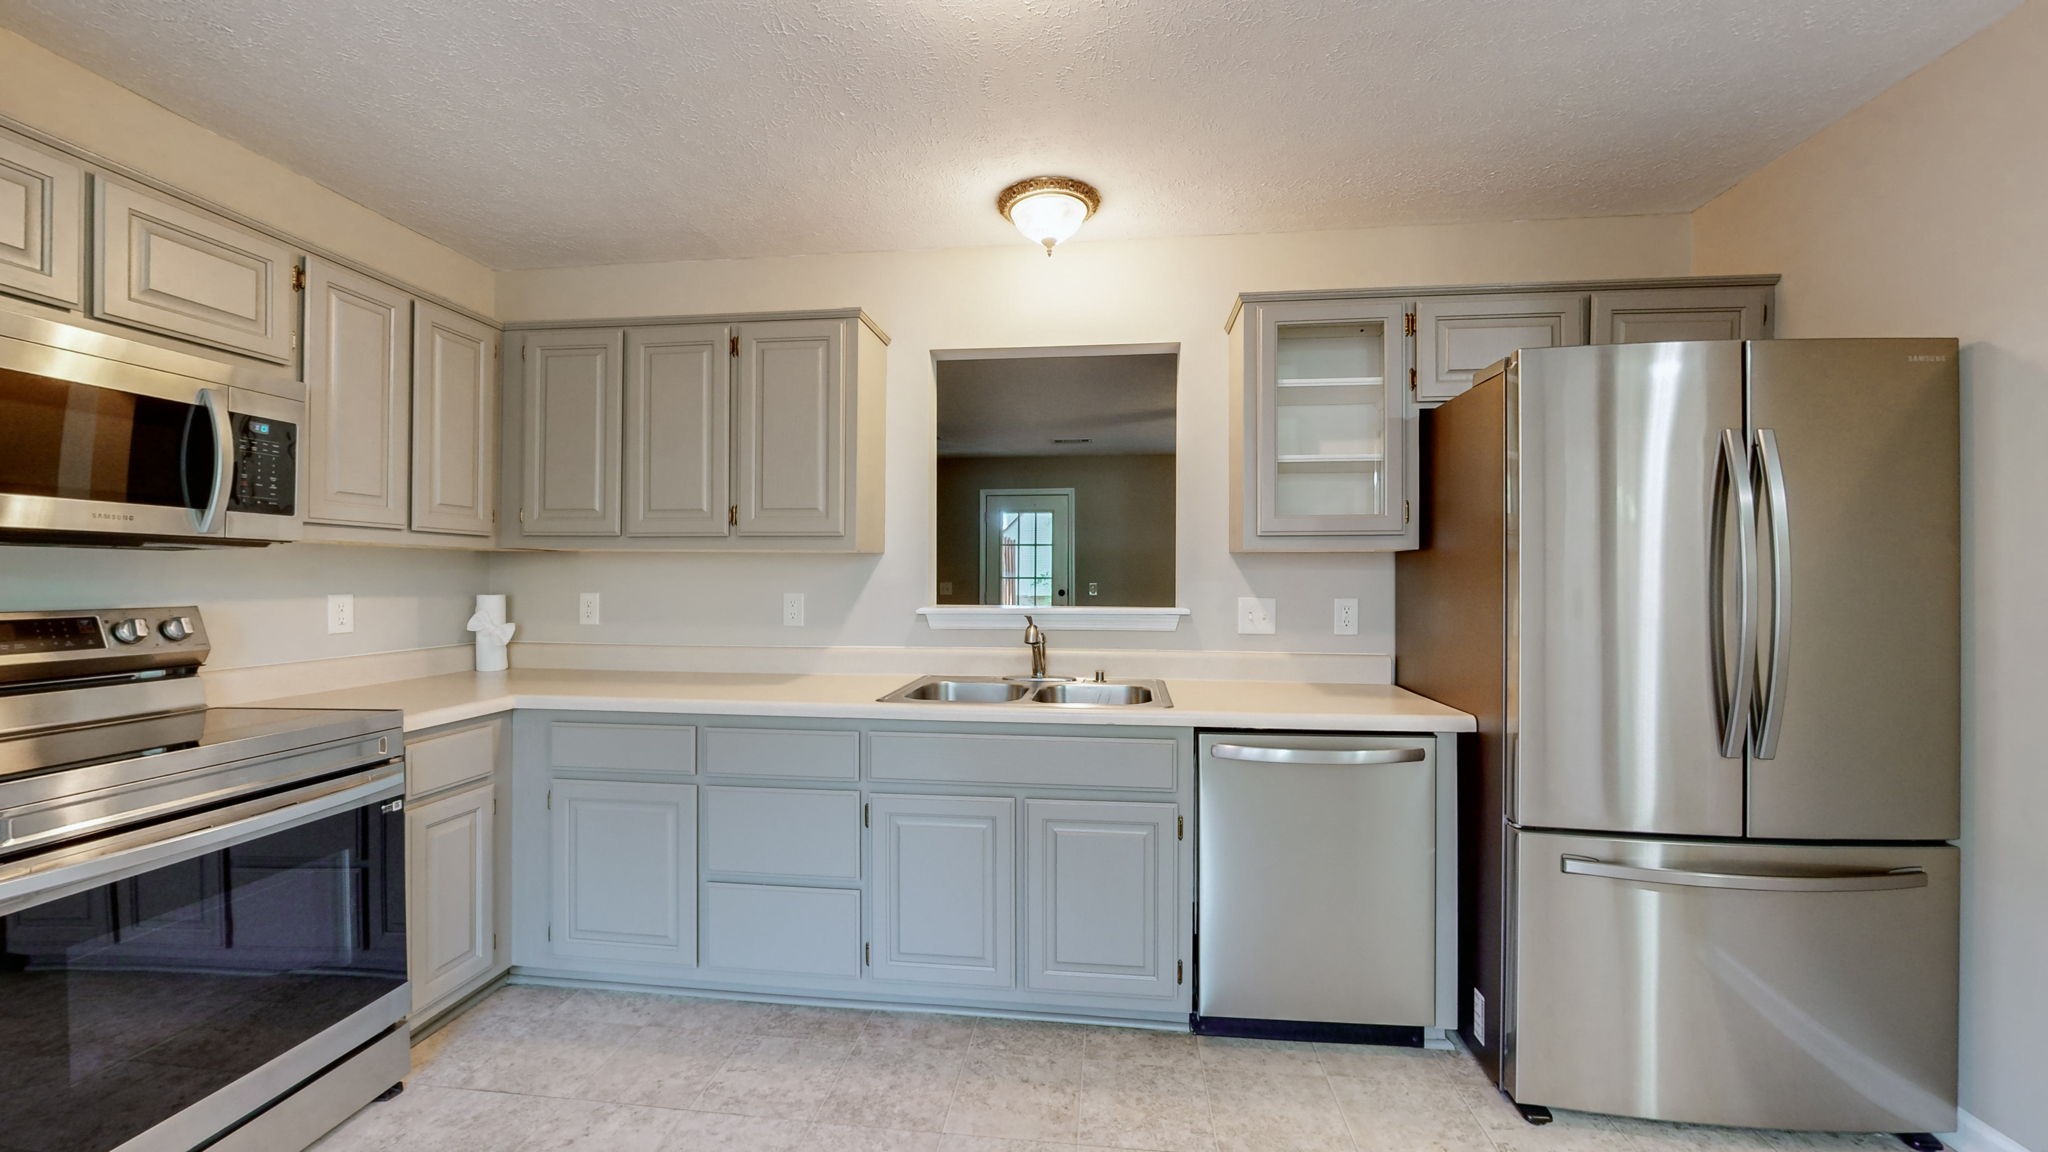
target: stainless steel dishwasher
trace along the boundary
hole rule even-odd
[[[1419,1044],[1452,1024],[1449,962],[1454,954],[1455,886],[1451,832],[1451,773],[1439,780],[1438,738],[1428,735],[1380,737],[1211,733],[1201,736],[1198,772],[1198,945],[1195,1029],[1210,1034]]]

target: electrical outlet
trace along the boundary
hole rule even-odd
[[[1336,598],[1334,602],[1333,635],[1358,635],[1358,600],[1354,598]]]
[[[938,591],[941,596],[949,596],[953,594],[953,583],[950,581],[941,581],[938,585]]]
[[[579,596],[578,619],[580,625],[598,625],[601,621],[600,594],[596,592],[581,592]]]
[[[1485,998],[1481,991],[1475,987],[1472,991],[1472,1035],[1476,1044],[1486,1046],[1486,1005]]]
[[[1089,582],[1087,585],[1087,596],[1094,597],[1099,595],[1099,586],[1098,582]]]
[[[799,592],[784,592],[783,599],[782,622],[785,627],[802,627],[805,622],[805,595]]]
[[[1275,634],[1277,613],[1275,600],[1246,597],[1239,597],[1237,604],[1237,633],[1242,634]]]
[[[327,634],[340,634],[353,633],[355,626],[355,609],[353,594],[330,594],[327,598]]]

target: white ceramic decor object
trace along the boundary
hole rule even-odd
[[[508,668],[507,646],[517,626],[506,621],[506,597],[501,594],[483,594],[476,597],[476,611],[467,623],[468,630],[475,633],[476,671],[502,671]]]

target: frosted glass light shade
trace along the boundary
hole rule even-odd
[[[1049,255],[1055,246],[1069,239],[1100,205],[1100,196],[1092,186],[1071,178],[1047,176],[1020,181],[1003,191],[997,198],[997,209],[1028,239],[1044,247]]]

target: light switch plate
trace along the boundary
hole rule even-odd
[[[805,595],[799,592],[784,592],[782,622],[785,627],[802,627],[805,622]]]
[[[1237,620],[1237,633],[1242,634],[1273,634],[1276,630],[1276,600],[1269,598],[1240,597],[1238,601]]]
[[[601,621],[600,593],[594,592],[581,592],[579,596],[578,621],[580,625],[598,625]]]
[[[1358,635],[1358,600],[1354,598],[1336,598],[1334,602],[1333,625],[1333,635]]]
[[[330,594],[327,598],[327,634],[340,634],[353,633],[355,626],[355,609],[353,594]]]

